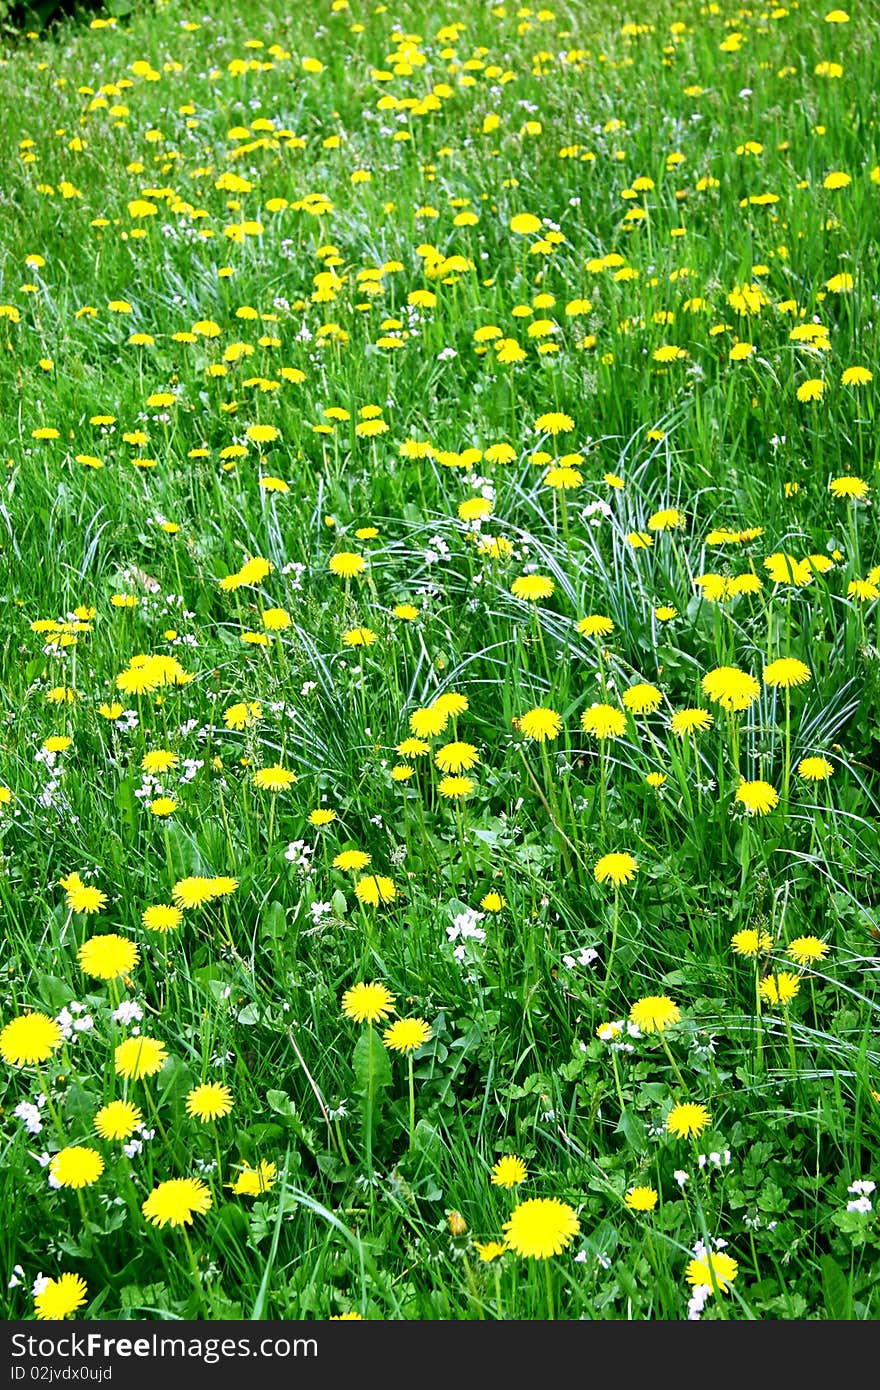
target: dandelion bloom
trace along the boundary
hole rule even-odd
[[[543,744],[548,738],[556,738],[562,730],[562,721],[558,713],[547,707],[535,707],[519,718],[519,727],[523,735]]]
[[[366,567],[366,562],[363,556],[352,552],[339,552],[330,558],[328,566],[332,573],[338,577],[351,578],[363,572]]]
[[[496,1241],[491,1241],[483,1243],[475,1241],[475,1247],[479,1255],[481,1262],[489,1263],[505,1254],[507,1247]]]
[[[480,759],[476,747],[468,743],[460,742],[452,742],[439,749],[435,755],[435,764],[442,771],[446,773],[457,773],[469,769],[479,763]]]
[[[598,739],[604,739],[612,737],[620,737],[626,730],[626,718],[623,711],[606,704],[599,703],[593,705],[582,713],[580,722],[584,732]]]
[[[643,714],[653,712],[662,703],[662,692],[652,685],[647,683],[640,683],[630,687],[623,693],[622,700],[624,706],[634,714]]]
[[[579,470],[573,467],[558,466],[548,470],[543,481],[543,485],[557,490],[567,490],[575,488],[581,485],[583,481],[583,475]]]
[[[371,875],[359,879],[355,885],[355,894],[359,902],[373,906],[394,901],[397,891],[393,881],[389,877],[381,875]]]
[[[463,776],[446,776],[441,779],[438,785],[439,794],[446,799],[463,799],[470,795],[476,784],[472,778]]]
[[[163,1043],[147,1035],[131,1036],[116,1047],[114,1057],[115,1072],[126,1079],[133,1080],[152,1075],[159,1071],[167,1058],[167,1052]]]
[[[614,630],[614,624],[611,619],[603,615],[593,614],[580,619],[577,624],[577,629],[580,634],[586,636],[607,636]]]
[[[626,1192],[624,1200],[628,1209],[635,1212],[645,1212],[652,1211],[657,1205],[659,1195],[656,1189],[649,1186],[636,1186]]]
[[[567,414],[560,412],[549,412],[539,416],[535,422],[535,430],[541,433],[547,433],[553,435],[571,431],[574,427],[574,420]]]
[[[686,515],[679,510],[674,508],[660,509],[651,515],[647,522],[648,530],[652,532],[683,527],[686,523]]]
[[[178,802],[172,798],[163,796],[156,798],[149,802],[149,809],[152,815],[158,818],[164,818],[170,816],[178,807]]]
[[[204,1083],[195,1087],[187,1094],[185,1107],[188,1114],[204,1123],[223,1117],[230,1113],[233,1106],[232,1094],[228,1086],[217,1083]]]
[[[116,934],[108,934],[87,939],[80,947],[78,953],[79,965],[85,973],[100,980],[111,980],[130,973],[139,961],[139,951],[134,942]]]
[[[145,754],[141,761],[141,769],[149,773],[161,773],[166,772],[176,767],[179,761],[178,756],[169,750],[161,749],[155,749]]]
[[[496,913],[501,911],[506,905],[506,899],[501,895],[494,891],[490,891],[480,900],[480,907],[485,911]]]
[[[731,942],[734,953],[746,957],[754,957],[760,952],[765,952],[771,950],[773,943],[772,938],[769,933],[755,929],[745,928],[735,933],[731,938]]]
[[[319,828],[332,823],[337,819],[337,812],[328,808],[319,808],[310,812],[308,818],[310,824]]]
[[[253,1168],[245,1161],[241,1172],[233,1183],[228,1185],[235,1195],[257,1196],[270,1190],[273,1184],[276,1174],[276,1164],[265,1160],[260,1160],[257,1168]]]
[[[510,590],[513,596],[523,600],[536,602],[551,597],[555,589],[554,582],[548,577],[535,574],[521,576],[514,580]]]
[[[763,681],[768,685],[785,689],[803,684],[811,680],[811,673],[809,667],[803,662],[795,658],[786,657],[775,660],[763,668]]]
[[[158,904],[147,907],[143,912],[141,918],[144,927],[148,930],[163,933],[178,927],[183,919],[183,915],[180,909],[172,905]]]
[[[810,402],[820,400],[825,390],[825,382],[821,379],[815,378],[804,381],[798,388],[796,394],[798,401],[802,403]]]
[[[568,1246],[580,1230],[580,1225],[573,1207],[554,1198],[529,1199],[514,1208],[510,1218],[504,1225],[505,1245],[523,1257],[537,1259],[545,1259],[557,1254]]]
[[[437,696],[432,703],[433,708],[440,711],[448,718],[453,718],[467,711],[469,707],[468,698],[459,692],[447,691]]]
[[[252,701],[250,702],[238,702],[228,707],[223,714],[224,723],[228,729],[241,730],[250,726],[262,717],[262,707],[258,702]]]
[[[779,804],[779,796],[773,786],[762,779],[751,781],[741,781],[736,793],[735,800],[745,806],[749,815],[766,815]]]
[[[800,981],[798,976],[790,972],[781,971],[769,975],[759,984],[759,991],[761,998],[772,1005],[787,1006],[798,994],[800,986]]]
[[[422,740],[417,738],[406,738],[396,745],[395,751],[402,756],[412,758],[422,756],[430,752],[430,745]]]
[[[786,952],[793,961],[800,966],[806,967],[816,961],[820,961],[826,958],[830,949],[828,943],[821,940],[812,934],[796,938],[786,946]]]
[[[687,1102],[674,1105],[667,1116],[666,1125],[667,1131],[677,1138],[697,1137],[711,1122],[711,1117],[708,1110],[704,1105]]]
[[[829,490],[835,498],[848,498],[858,500],[864,499],[870,491],[869,485],[860,478],[851,475],[838,477],[831,480],[829,484]]]
[[[159,1183],[142,1203],[143,1214],[152,1224],[161,1227],[169,1224],[175,1227],[193,1223],[193,1214],[204,1214],[212,1206],[212,1196],[206,1184],[199,1178],[176,1178]]]
[[[776,552],[764,559],[764,565],[774,583],[789,583],[801,588],[813,580],[815,572],[822,572],[833,563],[827,557],[823,557],[823,565],[813,565],[814,557],[798,560],[789,554],[782,552]],[[824,560],[829,561],[826,567]]]
[[[708,1288],[714,1293],[716,1288],[722,1293],[727,1291],[736,1278],[738,1268],[737,1261],[722,1251],[709,1251],[691,1260],[687,1266],[686,1277],[688,1283],[695,1287],[699,1286]]]
[[[343,993],[341,1008],[345,1016],[359,1023],[372,1023],[383,1020],[395,1011],[395,998],[383,983],[372,982],[360,982]]]
[[[245,433],[246,437],[254,443],[270,443],[276,441],[280,436],[280,430],[273,425],[259,424],[247,426]]]
[[[99,1109],[94,1118],[94,1128],[99,1137],[105,1140],[128,1140],[143,1119],[141,1109],[129,1101],[117,1100],[108,1103]]]
[[[880,597],[880,587],[870,579],[861,579],[857,578],[849,582],[847,589],[847,597],[855,598],[862,602],[871,602]]]
[[[798,764],[797,771],[799,776],[803,779],[809,781],[819,781],[828,779],[833,773],[833,766],[826,758],[819,756],[803,758]]]
[[[85,1303],[87,1294],[87,1284],[81,1276],[67,1272],[56,1279],[48,1278],[34,1297],[34,1307],[35,1315],[38,1320],[63,1320]]]
[[[253,784],[263,790],[278,792],[286,790],[298,780],[295,774],[290,770],[276,764],[269,767],[258,769],[252,776]]]
[[[854,386],[858,387],[868,384],[873,378],[873,374],[867,367],[856,365],[848,367],[844,370],[841,376],[841,383],[846,386]]]
[[[37,1064],[46,1061],[62,1043],[62,1032],[57,1022],[42,1012],[31,1012],[14,1019],[5,1025],[0,1034],[0,1054],[7,1063],[14,1066]]]
[[[368,627],[360,626],[345,631],[342,638],[343,644],[350,647],[362,646],[367,647],[373,645],[377,640],[377,634]]]
[[[743,672],[739,668],[723,666],[708,672],[702,679],[702,688],[707,697],[731,712],[745,711],[760,694],[760,687],[757,681],[751,674]]]
[[[212,880],[201,876],[192,876],[175,883],[172,890],[172,896],[176,904],[181,908],[188,909],[199,907],[208,902],[215,896]]]
[[[519,213],[512,217],[509,224],[511,230],[515,233],[521,235],[531,234],[537,232],[541,229],[541,222],[539,218],[531,213]]]
[[[527,1179],[527,1168],[522,1159],[515,1155],[507,1154],[497,1160],[492,1169],[491,1184],[509,1189],[520,1184]]]
[[[90,915],[98,912],[107,904],[107,895],[96,887],[82,883],[76,875],[71,875],[65,883],[69,884],[66,890],[67,906],[71,912]]]
[[[699,707],[692,707],[675,712],[670,719],[670,727],[673,733],[680,737],[685,737],[693,733],[706,731],[714,721],[709,711]]]
[[[594,877],[597,882],[601,883],[610,881],[615,887],[630,882],[638,870],[638,866],[634,857],[628,853],[620,853],[615,852],[604,855],[599,859],[594,867]]]
[[[680,1021],[680,1009],[668,996],[645,996],[634,1002],[630,1010],[629,1019],[643,1033],[661,1032]]]
[[[386,1048],[402,1053],[408,1053],[414,1051],[430,1040],[432,1033],[430,1025],[421,1018],[398,1019],[383,1031],[383,1041]]]
[[[334,868],[344,871],[358,871],[366,867],[371,861],[370,855],[360,850],[353,849],[342,851],[335,856],[332,862]]]
[[[409,724],[412,733],[420,739],[432,737],[444,731],[450,716],[442,707],[437,709],[436,703],[430,706],[417,709],[410,715]]]
[[[104,1162],[101,1156],[96,1150],[82,1146],[69,1146],[62,1149],[53,1156],[49,1165],[49,1173],[60,1186],[76,1189],[91,1185],[97,1181],[104,1169]]]

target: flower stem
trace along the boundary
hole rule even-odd
[[[544,1259],[548,1320],[555,1321],[555,1310],[553,1282],[550,1260]]]

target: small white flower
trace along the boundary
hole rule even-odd
[[[114,1021],[128,1025],[134,1022],[140,1022],[143,1018],[143,1011],[137,1002],[133,1000],[123,1000],[113,1013],[112,1017]]]
[[[16,1117],[22,1120],[30,1134],[35,1135],[42,1131],[42,1125],[39,1106],[31,1102],[23,1101],[17,1106],[13,1112]]]
[[[847,1189],[850,1194],[863,1195],[869,1195],[875,1191],[876,1184],[870,1180],[856,1180]]]
[[[696,1285],[693,1289],[691,1297],[688,1303],[688,1320],[699,1320],[706,1302],[712,1291],[710,1286],[706,1285]]]
[[[846,1208],[847,1212],[856,1212],[862,1214],[866,1214],[872,1211],[872,1204],[868,1196],[864,1195],[847,1203]]]

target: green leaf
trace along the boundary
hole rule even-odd
[[[637,1153],[644,1153],[647,1148],[647,1139],[645,1126],[641,1119],[631,1110],[623,1110],[617,1130],[623,1133],[629,1146]]]
[[[261,924],[261,936],[279,942],[283,940],[286,934],[286,916],[282,904],[273,900],[266,907],[263,913]]]
[[[135,778],[129,777],[120,781],[115,792],[115,804],[121,819],[128,831],[132,834],[136,833],[139,819],[138,805],[134,795]]]
[[[37,991],[40,999],[48,1005],[53,1013],[68,1004],[74,996],[72,989],[62,980],[56,976],[42,973],[38,978]]]
[[[830,1255],[824,1255],[822,1259],[822,1284],[825,1307],[830,1319],[835,1321],[852,1320],[852,1297],[850,1284],[840,1267]]]
[[[366,1096],[372,1087],[373,1096],[380,1089],[390,1086],[392,1082],[392,1074],[387,1052],[378,1035],[372,1027],[368,1027],[361,1034],[355,1046],[353,1056],[353,1067],[359,1093]]]
[[[266,1092],[266,1099],[271,1109],[282,1118],[300,1141],[311,1153],[315,1154],[319,1148],[314,1130],[303,1122],[294,1103],[285,1091],[271,1089]]]

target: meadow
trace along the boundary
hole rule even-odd
[[[83,15],[41,32],[5,33],[0,60],[0,399],[2,406],[0,745],[0,1202],[0,1304],[7,1319],[858,1320],[880,1317],[878,888],[880,547],[876,533],[880,23],[871,8],[643,0],[626,13],[598,0],[549,5],[340,0],[190,6],[173,1]]]

